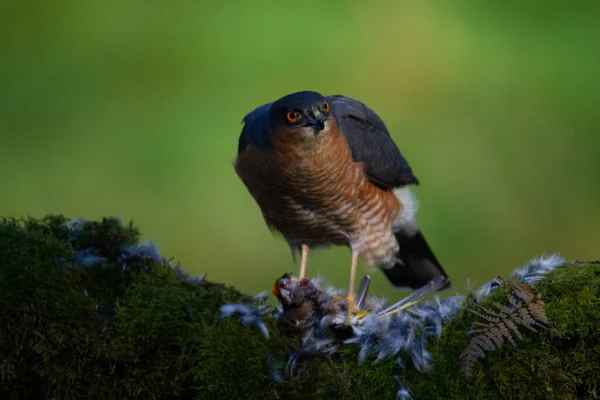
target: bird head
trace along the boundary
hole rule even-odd
[[[312,139],[329,130],[331,118],[330,106],[325,97],[316,92],[310,91],[301,91],[284,96],[273,103],[270,108],[270,115],[272,124],[277,128],[285,128],[287,132],[298,134],[305,139]]]
[[[293,279],[292,274],[286,272],[281,278],[277,279],[272,289],[272,293],[277,297],[279,301],[285,304],[290,304],[293,300]]]
[[[286,273],[275,281],[272,291],[273,294],[283,306],[292,306],[297,307],[306,301],[317,301],[320,296],[324,295],[324,292],[318,289],[311,280],[306,278],[300,279],[294,276],[290,273]]]

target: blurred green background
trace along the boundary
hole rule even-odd
[[[467,280],[480,284],[498,274],[506,274],[539,254],[558,252],[570,260],[599,258],[600,142],[600,28],[597,2],[359,2],[155,2],[130,1],[29,3],[5,0],[0,7],[0,180],[0,216],[41,216],[50,213],[97,219],[114,215],[133,220],[165,256],[173,256],[191,272],[253,292],[270,289],[275,279],[285,272],[298,272],[286,243],[268,232],[256,205],[232,168],[243,116],[257,106],[294,91],[307,90],[357,97],[379,113],[422,184],[414,190],[422,203],[418,218],[427,239],[455,283],[452,291],[465,292]],[[311,253],[307,272],[346,290],[351,256],[344,248]],[[400,297],[380,273],[373,274],[373,291],[389,298]]]

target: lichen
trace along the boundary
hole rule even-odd
[[[25,399],[29,398],[94,399],[121,398],[160,399],[274,399],[279,398],[408,399],[592,398],[599,396],[600,364],[600,263],[571,261],[567,266],[528,276],[533,287],[543,295],[549,328],[536,333],[526,331],[515,349],[510,345],[490,353],[475,367],[469,384],[460,373],[460,354],[467,344],[474,315],[463,310],[473,301],[472,297],[426,348],[433,364],[430,372],[420,372],[414,365],[394,356],[384,356],[373,366],[377,353],[366,353],[363,363],[358,363],[361,346],[355,343],[342,344],[335,352],[325,354],[301,352],[302,333],[280,331],[263,298],[244,294],[227,285],[184,274],[182,266],[162,257],[153,243],[140,243],[137,228],[112,217],[99,221],[70,220],[58,215],[41,219],[0,219],[0,398]],[[483,306],[492,301],[506,302],[503,292],[490,283],[489,288],[474,294]],[[241,304],[245,307],[226,308],[223,314],[223,305]],[[293,374],[289,360],[295,353]]]

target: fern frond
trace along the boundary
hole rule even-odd
[[[545,312],[545,305],[542,299],[541,293],[534,291],[528,284],[514,280],[508,280],[507,282],[513,290],[513,292],[527,304],[530,312],[534,319],[543,323],[548,323],[547,316]],[[505,292],[506,290],[506,284],[505,286]]]
[[[480,350],[475,344],[474,346],[474,341],[471,341],[465,350],[460,356],[461,360],[461,365],[460,369],[462,374],[467,378],[467,380],[471,377],[473,368],[475,364],[480,356]],[[484,358],[484,355],[480,357]]]
[[[461,362],[461,372],[469,379],[472,374],[473,367],[479,358],[484,358],[485,356],[484,350],[493,351],[496,347],[492,341],[484,335],[480,335],[473,338],[460,356]]]
[[[461,371],[468,381],[472,375],[474,366],[479,358],[485,358],[485,351],[493,351],[504,346],[506,340],[516,347],[517,345],[515,337],[522,342],[523,338],[517,327],[521,326],[537,333],[535,326],[546,327],[541,323],[547,323],[547,318],[541,294],[525,283],[513,280],[499,278],[504,284],[505,293],[509,306],[495,302],[491,302],[494,308],[486,307],[474,302],[476,309],[466,309],[486,322],[476,321],[472,325],[479,328],[472,329],[467,332],[468,335],[475,334],[459,357],[461,361]]]
[[[505,325],[517,336],[519,340],[523,340],[523,338],[516,325],[512,320],[508,319],[504,321]],[[508,332],[505,335],[504,331],[503,333],[511,342],[516,348],[516,344],[512,339],[512,338]]]

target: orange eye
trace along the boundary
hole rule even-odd
[[[287,120],[291,123],[293,123],[297,121],[300,117],[299,113],[292,111],[291,111],[287,113]]]
[[[330,107],[327,101],[325,101],[322,106],[323,111],[325,112],[329,112],[330,108]]]

